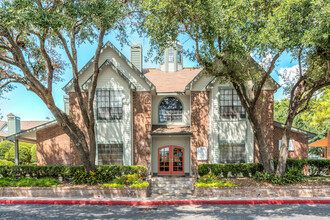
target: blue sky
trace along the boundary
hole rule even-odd
[[[6,121],[6,115],[11,113],[22,118],[20,119],[26,121],[29,120],[46,120],[47,116],[51,119],[53,118],[52,114],[38,96],[31,92],[26,90],[23,86],[17,84],[17,88],[10,92],[3,94],[4,98],[0,98],[0,114]],[[63,81],[55,84],[53,93],[56,104],[63,110],[63,95],[65,95],[62,88],[72,77],[71,69],[68,67],[63,76]],[[78,64],[80,68],[91,59],[96,48],[96,44],[91,44],[87,43],[78,47]],[[277,66],[271,76],[279,83],[279,78],[276,72],[283,68],[289,68],[297,64],[295,63],[291,63],[291,58],[289,54],[283,54],[280,58]],[[128,58],[130,57],[130,47],[126,45],[121,46],[119,41],[115,37],[115,33],[105,37],[104,42],[110,41],[112,43]],[[137,42],[142,43],[143,51],[143,55],[146,56],[147,52],[150,48],[148,38],[142,38],[135,34],[131,34],[128,40],[131,44]],[[184,48],[188,48],[192,46],[192,42],[187,39],[189,38],[182,38],[178,40],[183,46]],[[197,65],[197,63],[190,61],[187,57],[183,57],[183,61],[184,67],[193,67]],[[274,95],[275,100],[279,100],[283,98],[283,89],[280,88]],[[158,64],[149,61],[143,63],[143,68],[158,67]],[[63,52],[61,50],[63,59],[67,60]]]

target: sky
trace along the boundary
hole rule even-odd
[[[0,100],[0,116],[4,118],[1,120],[6,120],[6,116],[11,113],[21,118],[22,121],[50,120],[54,119],[51,113],[46,106],[37,95],[32,92],[26,90],[26,88],[18,84],[15,89],[9,92],[3,94],[3,96]],[[72,73],[69,64],[63,76],[63,81],[56,83],[53,87],[53,94],[56,105],[63,110],[63,97],[65,93],[62,89],[72,77]],[[93,57],[97,44],[85,43],[78,48],[78,67],[81,68]],[[291,68],[297,64],[291,61],[292,59],[289,54],[285,53],[280,58],[277,65],[271,76],[280,84],[281,81],[278,75],[278,72],[283,72],[283,70]],[[105,36],[104,43],[110,41],[115,46],[128,58],[130,58],[130,49],[129,45],[125,45],[121,46],[120,42],[116,38],[116,32]],[[147,52],[150,48],[149,39],[141,37],[135,33],[128,35],[128,42],[133,43],[142,43],[143,52],[144,58],[147,54]],[[179,41],[183,46],[183,48],[191,48],[193,43],[188,38],[182,37]],[[183,59],[183,63],[184,67],[196,67],[197,63],[190,60],[184,56]],[[148,61],[143,61],[143,68],[157,68],[158,64]],[[280,87],[274,95],[274,99],[277,100],[284,98],[283,89]],[[68,61],[63,51],[58,51],[62,56],[63,60]]]

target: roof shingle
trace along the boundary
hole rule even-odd
[[[185,68],[176,72],[165,72],[158,69],[150,68],[152,69],[144,69],[143,72],[146,78],[154,84],[157,92],[165,93],[168,92],[185,92],[185,88],[198,74],[202,69],[203,68]]]

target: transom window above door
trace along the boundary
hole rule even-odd
[[[227,89],[220,89],[220,95],[219,99],[220,103],[220,118],[223,119],[242,118],[246,118],[246,113],[244,107],[243,107],[239,98],[234,88],[229,88]]]
[[[183,106],[181,102],[178,98],[174,97],[165,97],[161,102],[159,106],[159,122],[163,123],[166,122],[181,122],[182,120]]]
[[[118,90],[98,90],[96,94],[97,96],[97,119],[100,120],[121,120],[123,116],[123,98],[122,91]]]

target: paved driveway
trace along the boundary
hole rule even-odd
[[[330,219],[330,205],[319,204],[303,205],[221,205],[169,206],[148,207],[134,206],[109,206],[87,205],[41,205],[37,204],[29,205],[16,205],[0,204],[0,220],[9,219],[190,219],[266,219],[311,219],[315,220],[320,219]]]

